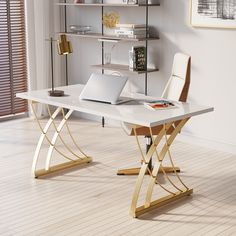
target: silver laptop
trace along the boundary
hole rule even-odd
[[[131,99],[124,98],[120,98],[120,95],[128,79],[128,77],[111,75],[97,74],[93,73],[90,77],[87,83],[81,93],[79,98],[83,100],[97,101],[116,105],[122,103],[129,101]]]

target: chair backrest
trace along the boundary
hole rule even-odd
[[[186,102],[187,100],[188,93],[190,84],[191,68],[191,57],[187,55],[181,53],[177,53],[174,57],[172,72],[171,76],[166,86],[162,95],[162,98],[178,101]]]

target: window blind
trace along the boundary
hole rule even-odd
[[[22,113],[27,112],[28,106],[26,101],[15,97],[15,93],[24,92],[27,90],[27,76],[26,55],[25,28],[24,0],[0,0],[0,117]]]

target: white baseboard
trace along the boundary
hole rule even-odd
[[[220,151],[229,153],[236,154],[236,145],[224,143],[218,141],[205,139],[201,137],[197,137],[183,131],[177,138],[177,140],[187,143],[204,147],[208,147],[208,148]],[[87,119],[95,121],[101,122],[101,117],[81,113],[75,115],[78,116],[81,118]],[[106,124],[117,127],[120,126],[120,122],[109,119],[105,119],[106,123]]]
[[[199,137],[194,136],[184,132],[184,130],[177,138],[177,140],[187,143],[200,146],[205,147],[219,151],[235,154],[236,154],[236,145],[230,144],[225,143],[213,140],[210,140]]]

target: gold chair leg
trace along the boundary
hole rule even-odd
[[[117,171],[117,175],[139,175],[140,169],[142,168],[129,168],[127,169],[121,169]],[[159,171],[159,173],[163,173],[164,170],[164,173],[173,173],[180,172],[180,168],[172,165],[171,167],[162,167],[162,170]],[[144,154],[141,148],[139,143],[137,134],[136,133],[136,129],[139,128],[134,126],[133,128],[134,130],[136,140],[138,144],[139,149],[142,157],[142,161],[144,161]],[[152,138],[153,136],[152,131],[150,128],[150,134]],[[149,174],[147,170],[146,172],[145,175]],[[161,137],[165,137],[164,133]],[[147,149],[148,151],[150,146],[148,145],[149,147]],[[151,168],[150,165],[149,168]]]
[[[36,149],[33,161],[32,170],[32,175],[36,178],[64,170],[83,164],[92,162],[92,158],[88,156],[80,149],[76,143],[77,150],[82,154],[80,156],[75,153],[65,142],[62,137],[61,132],[65,124],[71,138],[73,138],[68,128],[67,121],[69,117],[73,112],[72,110],[68,112],[67,117],[64,113],[63,108],[58,107],[52,115],[48,106],[48,109],[50,118],[45,127],[43,128],[37,116],[36,111],[34,105],[38,102],[31,101],[30,103],[35,117],[39,127],[41,131],[41,135]],[[48,142],[49,146],[48,154],[45,163],[45,169],[37,170],[37,165],[40,154],[40,150],[45,139]],[[51,159],[53,150],[60,154],[61,156],[70,161],[52,166],[50,166]],[[56,141],[58,137],[59,137],[63,145],[69,153],[73,155],[73,158],[70,157],[62,151],[56,146]],[[56,118],[62,110],[63,118],[58,127],[56,126],[55,121]],[[52,124],[55,130],[54,135],[52,139],[48,136],[48,132]],[[75,140],[73,139],[73,143],[75,144]]]
[[[132,200],[130,211],[130,215],[133,217],[137,217],[152,210],[167,204],[175,201],[183,197],[191,195],[193,193],[193,189],[189,189],[183,182],[177,172],[174,166],[172,158],[171,161],[172,169],[165,169],[168,170],[173,170],[175,175],[174,175],[180,183],[181,187],[177,186],[177,184],[173,182],[167,174],[163,167],[162,168],[162,163],[167,153],[169,153],[169,149],[174,140],[182,128],[186,123],[189,119],[183,119],[173,131],[167,140],[166,134],[172,123],[164,125],[158,136],[154,137],[150,128],[150,133],[153,143],[145,157],[141,150],[142,164],[135,187]],[[137,205],[143,182],[145,175],[148,171],[149,177],[149,182],[147,186],[146,196],[145,200],[144,205],[137,207]],[[169,194],[156,200],[152,201],[151,202],[152,198],[154,187],[158,185]],[[158,172],[162,171],[166,179],[175,190],[173,191],[162,185],[157,181],[158,177]],[[151,158],[156,153],[157,159],[152,170],[148,170],[148,164]],[[164,145],[161,149],[160,154],[157,152],[157,148],[160,143],[160,140],[164,137],[166,137],[166,141]],[[138,140],[137,134],[135,132],[136,140],[137,140],[139,149],[140,149],[140,144]]]

